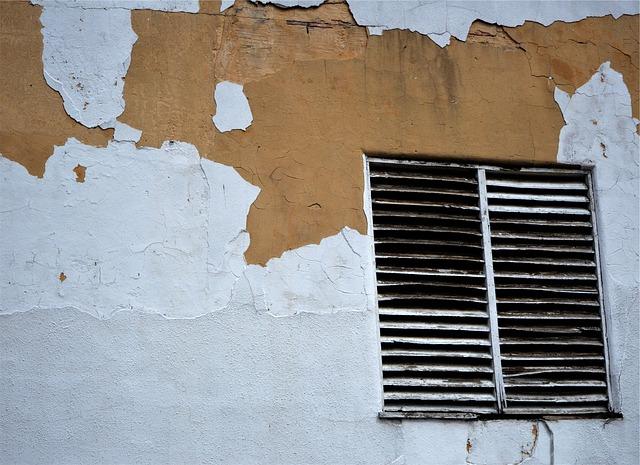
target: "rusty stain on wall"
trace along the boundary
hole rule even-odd
[[[556,84],[572,90],[606,60],[623,73],[631,89],[637,115],[638,85],[638,17],[596,18],[570,24],[558,22],[549,27],[528,23],[521,27],[507,28],[475,22],[467,42],[454,41],[443,50],[425,36],[405,31],[386,31],[382,36],[368,37],[365,28],[356,25],[345,3],[331,2],[312,9],[283,9],[240,1],[220,15],[217,2],[202,2],[201,14],[132,11],[132,25],[139,38],[134,47],[125,87],[126,108],[121,121],[144,132],[138,145],[158,147],[168,138],[193,143],[201,155],[235,167],[246,180],[262,188],[247,220],[252,242],[246,256],[249,263],[263,263],[288,249],[319,241],[347,226],[366,232],[362,203],[362,152],[526,162],[554,162],[562,119],[552,94]],[[30,142],[18,150],[5,148],[7,141],[0,142],[0,151],[39,174],[54,145],[73,135],[93,145],[105,142],[105,133],[83,129],[64,114],[59,96],[46,86],[41,74],[41,39],[37,22],[40,8],[30,7],[11,14],[20,17],[38,49],[30,65],[57,107],[48,109],[47,116],[61,119],[69,127],[52,127],[50,138],[41,138],[41,147],[34,151]],[[217,82],[225,80],[243,83],[255,120],[245,133],[217,134],[211,120],[216,108],[211,96]],[[24,120],[2,119],[11,134],[35,129]],[[589,37],[608,38],[595,45]],[[102,137],[99,141],[84,140],[83,136]]]
[[[0,153],[5,157],[20,163],[33,175],[42,177],[46,160],[53,154],[53,145],[63,145],[68,137],[75,137],[88,144],[96,146],[104,146],[113,134],[113,130],[89,129],[76,122],[65,113],[60,95],[46,84],[43,74],[42,52],[43,46],[40,20],[41,7],[31,5],[26,2],[0,2],[0,29],[3,33],[0,37],[0,61],[2,65],[0,75]]]

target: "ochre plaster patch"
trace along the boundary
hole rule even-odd
[[[478,24],[473,28],[466,43],[456,41],[443,50],[426,37],[403,31],[388,31],[381,37],[365,37],[363,29],[349,24],[340,11],[344,4],[328,4],[312,10],[280,10],[239,4],[223,16],[169,15],[143,11],[133,13],[133,27],[138,36],[125,90],[127,105],[122,120],[144,131],[141,144],[156,146],[167,138],[192,141],[203,155],[236,167],[247,180],[261,188],[261,194],[252,208],[247,224],[253,240],[246,256],[250,263],[263,263],[289,249],[316,242],[346,226],[365,232],[362,204],[361,153],[366,151],[422,157],[432,156],[526,162],[554,162],[562,119],[552,96],[556,80],[532,71],[532,53],[566,63],[567,69],[587,67],[583,58],[575,58],[574,26],[558,23],[543,29],[555,47],[536,48],[526,44],[526,33],[514,40],[510,35],[518,30]],[[249,132],[241,134],[216,134],[209,121],[215,110],[209,100],[215,81],[223,79],[243,83],[255,119]],[[624,17],[616,21],[610,18],[592,19],[584,30],[596,35],[606,29],[634,39],[630,26],[638,17]],[[299,36],[300,25],[280,18],[289,12],[324,28],[308,27],[310,37]],[[313,34],[317,28],[325,43],[338,42],[330,56],[324,46],[317,49]],[[275,39],[258,48],[255,39],[263,31]],[[598,67],[600,61],[594,55],[588,66]],[[195,62],[195,55],[212,57]],[[631,67],[629,81],[638,73]],[[616,59],[627,57],[616,51]]]
[[[88,144],[95,146],[104,146],[111,137],[113,130],[88,129],[77,123],[65,113],[60,95],[48,86],[44,79],[42,58],[43,44],[40,20],[41,7],[31,5],[26,2],[0,2],[0,60],[2,67],[0,75],[0,153],[5,157],[19,162],[33,175],[41,177],[44,173],[45,161],[52,155],[54,145],[62,145],[70,137],[75,137]]]

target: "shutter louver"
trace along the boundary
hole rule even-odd
[[[473,169],[436,168],[409,164],[392,164],[370,161],[369,166],[376,261],[385,411],[410,412],[466,412],[487,413],[496,412],[485,282],[482,237],[476,176]]]
[[[604,412],[608,411],[608,399],[604,341],[602,332],[596,250],[593,229],[588,178],[584,172],[556,169],[552,171],[530,172],[487,171],[487,189],[502,363],[508,413],[571,413]]]
[[[607,413],[610,399],[605,332],[589,173],[573,168],[536,168],[516,170],[493,167],[368,158],[368,168],[375,253],[385,417],[582,414]]]

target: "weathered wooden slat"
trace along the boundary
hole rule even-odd
[[[415,180],[438,181],[455,183],[459,183],[465,185],[474,186],[476,183],[475,179],[456,176],[441,176],[424,172],[401,172],[386,170],[375,169],[370,171],[370,178],[396,179],[403,180]]]
[[[376,253],[376,259],[402,259],[425,260],[461,261],[477,262],[481,263],[483,260],[477,257],[469,255],[438,253],[420,253],[394,252],[392,253],[382,252],[380,253]]]
[[[558,387],[562,388],[565,387],[581,387],[585,388],[590,387],[599,388],[606,387],[606,382],[599,380],[588,379],[574,380],[550,380],[544,379],[510,378],[505,381],[506,387],[521,387],[550,388]]]
[[[552,304],[564,305],[583,306],[590,306],[597,307],[599,306],[599,302],[595,300],[584,300],[584,298],[578,300],[577,296],[572,299],[548,298],[528,298],[524,297],[522,298],[499,298],[498,300],[499,304],[527,304],[531,305]]]
[[[380,208],[373,210],[373,214],[374,220],[381,217],[383,218],[388,217],[407,219],[423,219],[435,221],[449,220],[451,221],[462,222],[479,225],[479,220],[474,216],[455,215],[444,213],[438,213],[440,214],[406,210],[385,210]]]
[[[434,225],[398,225],[378,224],[373,226],[374,231],[400,231],[424,233],[428,232],[439,233],[452,233],[475,236],[480,236],[481,234],[478,230],[474,229],[447,227],[442,227]]]
[[[577,253],[592,254],[593,252],[593,248],[587,246],[583,247],[574,247],[570,246],[544,243],[543,244],[527,242],[529,243],[497,243],[493,242],[492,247],[493,251],[513,251],[526,250],[532,252],[550,252]]]
[[[486,312],[474,310],[456,310],[438,309],[416,308],[383,308],[379,308],[379,314],[386,316],[404,316],[427,317],[440,318],[444,317],[449,318],[487,318]]]
[[[503,352],[502,355],[503,360],[514,361],[545,361],[550,363],[553,361],[560,361],[565,364],[569,364],[569,362],[588,361],[600,362],[604,359],[601,355],[591,354],[586,354],[578,352],[546,352],[542,353],[526,352]]]
[[[481,290],[485,290],[485,286],[481,285],[476,285],[463,282],[457,282],[459,283],[451,282],[450,283],[439,281],[431,281],[433,282],[417,280],[415,278],[407,277],[403,280],[402,277],[393,279],[385,279],[379,277],[377,281],[378,283],[378,288],[389,288],[407,286],[418,286],[426,288],[453,288],[458,289]],[[378,275],[385,274],[383,273],[378,273]]]
[[[600,326],[573,326],[569,325],[559,326],[534,326],[526,325],[528,326],[506,325],[500,324],[500,331],[516,331],[522,333],[530,333],[542,335],[566,334],[570,335],[583,334],[586,332],[596,332],[600,331]]]
[[[557,202],[585,203],[589,201],[586,195],[565,195],[543,194],[522,193],[504,192],[488,192],[487,197],[490,199],[506,199],[521,200],[534,201]]]
[[[522,264],[545,265],[577,267],[594,267],[596,263],[591,260],[585,260],[566,258],[551,259],[547,258],[533,258],[529,257],[511,258],[504,258],[495,258],[493,263],[513,263]]]
[[[493,388],[493,382],[482,379],[460,380],[437,378],[386,378],[383,382],[383,386],[430,387],[439,387],[448,389],[461,388]]]
[[[595,367],[566,366],[520,366],[516,367],[504,367],[504,378],[511,378],[551,374],[577,374],[575,373],[586,374],[587,376],[602,375],[605,373],[604,367],[593,366]]]
[[[408,300],[416,300],[427,301],[436,300],[440,301],[444,300],[453,301],[486,303],[485,299],[473,297],[458,295],[435,294],[427,295],[403,294],[392,294],[386,293],[378,296],[379,301]]]
[[[455,247],[475,249],[479,249],[482,247],[479,241],[467,242],[440,240],[431,240],[408,238],[381,238],[374,241],[374,245],[413,245],[418,246]]]
[[[600,317],[599,313],[569,312],[559,311],[555,312],[549,311],[540,311],[536,312],[513,310],[498,310],[499,318],[512,319],[533,319],[537,320],[541,319],[556,320],[592,320],[599,321]]]
[[[377,270],[382,271],[385,273],[392,273],[421,276],[433,276],[454,277],[483,278],[485,275],[477,272],[448,268],[430,268],[426,267],[422,268],[410,267],[394,267],[385,265],[377,266]]]
[[[477,193],[467,190],[450,189],[429,187],[406,187],[397,185],[381,184],[371,185],[372,192],[391,192],[408,193],[429,194],[449,196],[456,196],[474,199],[477,199]]]
[[[505,410],[505,414],[517,416],[518,415],[530,415],[533,413],[540,415],[564,415],[568,416],[598,414],[605,414],[609,412],[608,408],[605,406],[586,406],[572,405],[569,407],[564,408],[561,406],[555,405],[550,407],[546,406],[539,406],[523,408],[515,408],[509,407]]]
[[[483,373],[488,374],[492,373],[492,368],[488,366],[476,365],[444,364],[383,364],[382,368],[384,372],[441,372],[464,373]]]
[[[491,219],[491,225],[528,225],[543,226],[566,227],[576,227],[591,228],[592,226],[591,222],[585,219],[584,221],[574,220],[574,221],[550,219],[529,218],[525,217],[525,218],[520,217],[506,218],[495,217]]]
[[[413,349],[409,350],[405,349],[400,349],[388,348],[382,347],[382,356],[405,357],[443,358],[464,359],[474,359],[491,360],[491,355],[487,352],[479,352],[460,350],[458,348],[454,348],[447,350],[425,350]]]
[[[595,280],[596,277],[595,273],[569,273],[547,272],[530,273],[524,272],[510,272],[503,271],[501,272],[496,272],[495,275],[498,278],[507,278],[530,279],[559,280]]]
[[[543,345],[566,346],[602,346],[602,341],[595,339],[584,337],[565,337],[547,336],[549,337],[532,339],[509,337],[501,337],[500,341],[501,345]]]
[[[385,400],[397,400],[432,401],[492,401],[495,399],[493,395],[479,392],[480,393],[438,392],[389,392],[385,391],[384,396]]]
[[[493,187],[506,187],[524,189],[535,189],[558,190],[586,190],[586,186],[584,183],[572,182],[559,182],[537,181],[521,181],[498,179],[493,179],[489,178],[487,181],[487,185]]]
[[[583,286],[573,286],[569,285],[566,287],[561,287],[546,285],[538,285],[534,284],[530,285],[518,283],[514,283],[510,284],[500,284],[495,287],[499,290],[520,290],[525,292],[530,290],[535,291],[541,291],[565,294],[569,293],[586,294],[598,294],[597,289]]]
[[[492,232],[492,237],[499,238],[518,239],[522,239],[546,241],[593,241],[593,235],[546,232],[528,232],[528,233],[508,231],[494,230]]]
[[[488,332],[488,325],[457,323],[450,324],[417,322],[403,322],[381,321],[380,326],[381,329],[395,329],[418,330],[450,331],[471,332]]]
[[[603,402],[607,401],[607,396],[602,394],[565,395],[547,395],[541,394],[537,395],[531,394],[516,394],[507,392],[507,398],[508,402],[545,403],[570,403],[593,402]]]
[[[489,346],[490,344],[488,339],[465,337],[467,338],[439,337],[432,336],[426,337],[394,336],[386,336],[382,335],[380,339],[382,343],[395,344],[404,344],[423,345],[428,346],[432,345],[455,346]]]
[[[567,207],[539,207],[497,204],[489,205],[489,212],[529,213],[534,214],[558,214],[581,215],[588,215],[590,214],[589,210],[585,208]]]
[[[478,206],[462,204],[454,204],[448,203],[446,204],[434,202],[413,200],[399,200],[379,198],[375,198],[371,200],[375,209],[375,205],[392,205],[405,206],[428,207],[438,208],[446,210],[449,209],[472,210],[478,211]]]

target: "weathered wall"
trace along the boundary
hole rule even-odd
[[[638,192],[639,16],[636,2],[416,2],[409,16],[410,3],[318,1],[290,9],[248,2],[38,0],[0,3],[0,297],[0,408],[0,463],[180,463],[511,464],[635,464],[638,456]],[[492,421],[382,421],[377,418],[381,397],[371,246],[364,209],[363,152],[523,163],[584,163],[595,164],[607,308],[611,316],[612,369],[624,420]]]

